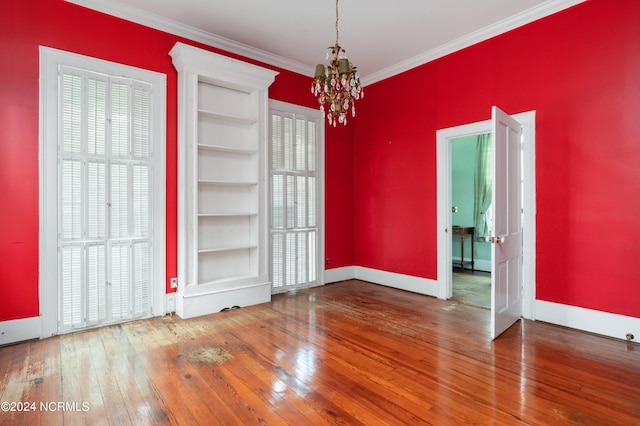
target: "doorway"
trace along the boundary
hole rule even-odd
[[[479,122],[458,126],[437,131],[437,230],[438,252],[437,294],[439,299],[451,299],[453,294],[452,251],[452,240],[451,236],[452,220],[452,197],[451,193],[452,185],[451,173],[452,163],[452,140],[492,132],[492,120],[487,120]],[[535,189],[535,111],[531,111],[512,116],[522,124],[522,149],[521,153],[522,165],[522,296],[523,300],[522,317],[533,319],[533,305],[535,298],[535,215],[536,208]]]
[[[452,233],[452,262],[453,266],[452,281],[453,289],[452,298],[459,302],[487,309],[491,309],[491,245],[486,241],[492,220],[491,209],[491,132],[452,139],[451,144],[451,157],[452,207],[451,211]]]

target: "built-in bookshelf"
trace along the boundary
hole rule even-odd
[[[179,110],[178,167],[178,286],[175,311],[183,318],[216,312],[232,306],[244,306],[269,301],[271,293],[267,257],[267,173],[266,169],[267,89],[275,78],[276,72],[177,42],[170,53],[178,73],[178,106]]]

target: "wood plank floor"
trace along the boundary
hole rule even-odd
[[[491,309],[491,273],[480,271],[472,271],[468,270],[462,271],[454,269],[452,275],[453,289],[452,299],[459,302],[469,304],[487,309]]]
[[[28,412],[0,411],[0,425],[138,424],[307,425],[339,424],[348,425],[490,424],[497,425],[531,424],[622,425],[640,424],[640,346],[532,321],[518,322],[493,343],[488,340],[489,310],[352,280],[274,297],[272,302],[188,320],[157,318],[8,346],[0,348],[0,401],[33,404]]]

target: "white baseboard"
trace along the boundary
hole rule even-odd
[[[223,290],[185,296],[179,292],[175,295],[176,314],[183,319],[220,312],[222,309],[237,306],[241,307],[268,302],[271,300],[271,282],[252,284],[242,287],[221,289]]]
[[[626,334],[630,333],[634,335],[633,342],[640,342],[640,318],[636,318],[589,309],[577,307],[545,301],[536,300],[534,306],[534,312],[535,320],[541,321],[615,338],[626,340]]]
[[[374,283],[426,295],[437,297],[437,281],[429,279],[412,276],[396,273],[378,270],[364,267],[355,267],[355,278]]]
[[[490,260],[478,259],[474,259],[474,270],[489,272],[493,271],[492,270],[492,263]],[[452,257],[452,261],[457,263],[461,262],[459,257]],[[471,258],[465,258],[465,262],[471,262]],[[465,265],[465,269],[467,268]]]
[[[165,314],[167,314],[172,313],[176,311],[176,294],[174,291],[173,293],[169,293],[165,294]]]
[[[610,337],[626,340],[626,333],[634,334],[633,342],[640,342],[640,318],[631,317],[561,304],[537,300],[534,303],[534,315],[532,319]],[[391,287],[437,297],[437,281],[433,280],[357,266],[330,269],[325,271],[325,282],[329,283],[350,279],[358,279]],[[483,270],[481,263],[477,269]]]
[[[41,316],[29,318],[5,321],[0,322],[0,345],[8,344],[27,340],[41,338]]]
[[[344,267],[329,269],[324,270],[324,283],[332,283],[351,279],[355,278],[355,266],[349,266],[348,267]]]

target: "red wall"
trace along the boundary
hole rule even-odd
[[[639,254],[640,170],[640,2],[633,0],[590,0],[572,8],[365,88],[366,96],[358,105],[358,117],[346,128],[326,129],[326,257],[332,259],[327,268],[354,265],[436,279],[436,207],[435,130],[487,119],[494,104],[511,113],[537,110],[537,299],[639,317],[640,290],[633,267]],[[167,77],[167,278],[177,274],[176,109],[176,74],[167,51],[181,38],[101,14],[60,0],[8,0],[0,8],[0,152],[0,321],[38,315],[38,44],[163,72]],[[309,92],[309,77],[282,70],[270,90],[271,98],[311,107],[317,106]]]
[[[640,292],[635,265],[640,255],[640,37],[640,3],[636,0],[592,0],[365,88],[355,129],[355,264],[383,270],[436,279],[436,193],[435,134],[438,129],[489,119],[492,104],[512,114],[536,109],[537,249],[537,299],[632,316],[640,318]]]
[[[205,47],[163,32],[154,30],[59,0],[6,0],[0,7],[0,130],[0,286],[0,321],[39,315],[38,276],[39,202],[38,154],[39,62],[39,45],[42,45],[157,71],[167,75],[167,203],[166,279],[177,275],[177,86],[176,73],[168,53],[177,40]],[[336,265],[352,264],[352,228],[349,221],[353,216],[352,160],[353,156],[350,136],[344,145],[344,137],[340,132],[328,131],[327,136],[327,183],[326,191],[331,202],[344,202],[347,218],[328,214],[326,250]],[[268,92],[271,98],[314,108],[318,105],[310,93],[310,77],[279,69],[279,74]]]

